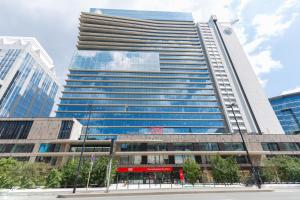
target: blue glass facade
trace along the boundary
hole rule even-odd
[[[291,134],[300,133],[300,93],[295,93],[293,94],[289,94],[271,98],[270,102],[280,123],[286,134]]]
[[[58,85],[39,63],[34,59],[30,53],[23,49],[16,49],[2,48],[0,55],[0,79],[2,82],[0,102],[0,117],[49,117],[53,107],[56,95],[58,91]]]
[[[72,59],[62,97],[57,112],[57,117],[76,117],[85,127],[89,123],[89,134],[96,139],[104,135],[127,134],[187,134],[224,133],[227,129],[221,107],[201,44],[199,35],[190,13],[181,16],[176,13],[128,11],[104,10],[101,15],[87,14],[82,15],[81,20],[87,23],[81,23],[78,50]],[[137,18],[132,21],[121,17]],[[128,20],[120,25],[118,20]],[[92,120],[88,121],[90,109]],[[93,9],[91,13],[100,13]],[[102,27],[99,31],[96,27]],[[114,33],[118,28],[118,34]],[[156,21],[145,21],[149,19]]]
[[[20,52],[20,49],[0,49],[0,79],[3,80],[6,76],[8,72],[11,68],[13,64],[18,56]]]

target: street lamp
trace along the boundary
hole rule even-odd
[[[110,149],[109,158],[109,162],[107,167],[106,180],[106,188],[105,193],[108,193],[109,192],[110,182],[112,167],[113,158],[114,148],[115,139],[113,137],[111,140]]]
[[[90,103],[89,107],[89,111],[88,120],[85,132],[84,139],[82,145],[80,156],[79,163],[78,163],[76,176],[74,181],[73,192],[74,193],[76,192],[77,184],[78,179],[80,175],[80,170],[82,161],[83,153],[85,149],[85,144],[87,137],[89,126],[91,116],[92,106]]]
[[[261,188],[261,179],[259,173],[255,168],[250,157],[250,155],[244,139],[243,133],[241,131],[237,118],[235,114],[234,109],[233,107],[237,105],[235,103],[231,103],[231,104],[226,107],[232,108],[231,109],[233,114],[238,130],[241,137],[243,146],[246,152],[247,159],[249,162],[251,166],[252,172],[252,173],[254,176],[256,184],[259,189]]]

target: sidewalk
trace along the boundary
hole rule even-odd
[[[149,195],[159,195],[180,194],[185,194],[206,193],[222,193],[243,192],[271,192],[274,190],[269,188],[258,189],[254,187],[216,187],[217,188],[212,187],[208,187],[206,188],[185,188],[177,189],[179,188],[171,189],[143,189],[135,190],[137,189],[125,190],[112,190],[108,193],[105,193],[103,189],[103,191],[88,191],[84,192],[82,191],[75,193],[77,194],[70,193],[66,194],[60,194],[56,197],[61,198],[70,198],[91,197],[98,197],[119,196],[137,196],[144,195],[142,196]]]

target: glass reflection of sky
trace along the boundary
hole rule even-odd
[[[192,13],[186,12],[176,12],[156,11],[149,11],[129,10],[107,9],[95,8],[91,8],[90,11],[92,13],[101,14],[110,16],[123,17],[134,18],[138,19],[155,20],[163,20],[182,21],[193,21],[193,18]]]
[[[160,71],[160,67],[159,52],[138,52],[116,51],[87,51],[81,50],[76,52],[71,62],[70,69],[78,69],[101,70],[111,70],[132,71]]]

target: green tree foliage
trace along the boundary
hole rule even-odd
[[[60,187],[61,179],[62,181],[61,173],[58,169],[54,168],[49,172],[49,173],[46,180],[46,187],[51,188],[56,188]]]
[[[37,186],[45,186],[47,176],[50,170],[50,166],[44,163],[39,163],[23,162],[21,168],[21,173],[22,171],[20,182],[20,187],[25,188],[34,188]]]
[[[12,158],[4,158],[0,159],[0,188],[11,188],[20,184],[20,173],[21,163]]]
[[[232,184],[233,183],[240,182],[240,175],[239,166],[236,161],[234,157],[229,157],[225,159],[218,155],[218,156],[213,157],[212,160],[211,165],[212,163],[212,173],[214,181],[214,182],[219,183],[228,183]]]
[[[61,181],[61,185],[65,187],[69,187],[73,186],[75,179],[77,171],[77,168],[79,160],[77,159],[69,159],[65,165],[61,168],[61,176],[62,180]]]
[[[94,161],[90,179],[90,185],[104,186],[105,182],[107,166],[109,161],[108,157],[99,157]],[[61,171],[62,177],[61,185],[65,187],[68,187],[73,186],[77,171],[77,170],[79,159],[71,159],[62,167]],[[87,159],[83,159],[80,171],[80,176],[77,182],[78,186],[86,186],[87,182],[88,174],[90,169],[91,161],[90,163],[90,158],[85,158]],[[115,176],[116,172],[116,161],[113,161],[111,177],[111,181]]]
[[[20,162],[12,158],[3,158],[1,159],[0,160],[0,188],[11,188],[17,186],[21,187],[22,188],[34,188],[38,186],[44,186],[47,175],[49,171],[49,167],[47,164],[41,163]]]
[[[91,184],[94,184],[98,186],[103,186],[105,185],[106,173],[107,167],[109,163],[109,159],[110,158],[102,156],[104,157],[100,157],[95,161],[91,175]],[[112,164],[111,177],[111,181],[115,178],[116,172],[117,164],[116,160],[113,160]]]
[[[263,162],[264,166],[262,169],[262,177],[264,181],[271,182],[299,182],[300,180],[300,160],[299,158],[289,157],[291,156],[279,155],[281,156],[276,156],[269,159],[264,160]]]
[[[196,161],[192,159],[186,159],[183,165],[183,169],[184,175],[188,180],[190,184],[191,183],[193,185],[201,178],[202,174],[201,170],[199,166],[196,162]]]

